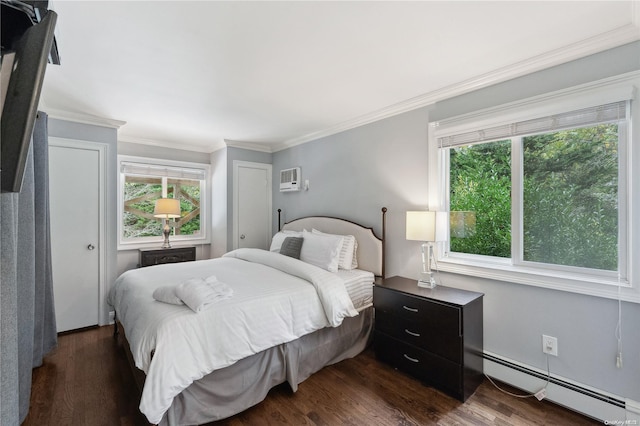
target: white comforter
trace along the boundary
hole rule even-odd
[[[118,319],[122,322],[137,367],[147,374],[139,408],[151,423],[158,424],[175,397],[193,382],[213,371],[230,365],[241,359],[276,345],[290,341],[327,326],[339,326],[344,318],[357,315],[341,279],[322,269],[276,253],[254,249],[239,249],[226,254],[223,258],[194,262],[158,266],[127,271],[117,279],[109,295],[109,303],[115,307]],[[212,275],[233,288],[233,297],[218,303],[204,312],[196,313],[186,306],[170,305],[152,299],[152,292],[159,287],[178,284],[187,279]]]

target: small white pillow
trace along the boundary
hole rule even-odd
[[[176,295],[176,290],[177,286],[164,286],[158,288],[154,290],[153,294],[153,298],[158,301],[170,304],[180,305],[184,304],[182,300]]]
[[[283,242],[285,238],[289,236],[298,237],[302,237],[302,232],[292,231],[288,230],[284,230],[277,233],[273,236],[270,248],[270,251],[275,252],[279,252]]]
[[[302,234],[304,239],[300,255],[300,260],[332,272],[337,272],[339,265],[339,257],[343,242],[343,237],[325,234],[317,234],[304,230]]]
[[[357,242],[356,238],[352,235],[342,235],[330,234],[324,233],[315,229],[311,229],[313,233],[321,235],[325,235],[339,237],[343,237],[343,243],[339,257],[339,268],[342,269],[349,270],[357,268],[357,257],[356,253],[357,249]]]

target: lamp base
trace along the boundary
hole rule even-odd
[[[430,262],[433,255],[433,251],[432,247],[430,243],[424,243],[421,245],[422,265],[422,270],[420,271],[418,283],[417,282],[418,287],[427,288],[433,289],[436,285],[436,281],[432,271],[430,267]]]
[[[427,288],[432,288],[436,287],[436,282],[435,277],[434,277],[432,272],[431,271],[429,272],[422,272],[420,273],[420,277],[417,283],[418,287]]]
[[[425,288],[429,288],[431,289],[436,287],[436,285],[435,280],[429,281],[421,281],[421,280],[417,282],[418,287]]]
[[[164,242],[162,246],[163,249],[171,248],[170,241],[169,243],[170,228],[168,224],[166,224],[163,229]]]

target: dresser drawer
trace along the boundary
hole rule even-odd
[[[438,388],[463,401],[469,397],[483,380],[483,311],[482,304],[483,294],[445,286],[430,288],[419,287],[415,280],[398,276],[376,279],[374,290],[375,323],[374,348],[378,358],[411,375]]]
[[[463,362],[462,358],[463,348],[463,339],[457,332],[457,328],[453,328],[456,332],[449,332],[447,329],[452,327],[443,326],[438,322],[433,322],[429,319],[422,317],[412,318],[396,315],[388,311],[380,310],[376,307],[376,312],[375,329],[397,339],[446,358],[455,363],[461,364]]]
[[[374,335],[374,343],[376,356],[381,360],[407,373],[420,380],[433,385],[458,398],[463,394],[462,383],[462,366],[443,358],[376,331]]]

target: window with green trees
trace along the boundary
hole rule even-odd
[[[625,101],[554,116],[439,139],[447,167],[447,193],[450,216],[449,252],[507,259],[513,264],[571,270],[597,270],[618,273],[621,267],[620,236],[625,225],[621,207],[625,202],[619,191],[621,177],[626,173],[620,147],[626,137],[628,105]],[[491,138],[490,134],[510,134],[508,138]]]
[[[158,160],[122,156],[120,163],[121,178],[120,191],[121,216],[120,225],[120,244],[145,243],[159,241],[163,238],[163,219],[157,218],[153,215],[156,200],[160,198],[176,198],[180,200],[181,217],[169,220],[173,241],[200,239],[207,237],[202,219],[205,213],[204,195],[206,186],[207,166],[197,167],[188,167],[192,163],[183,164],[167,161],[165,165]]]
[[[124,189],[123,238],[127,239],[132,238],[156,236],[162,236],[162,221],[153,216],[155,201],[163,196],[163,190],[168,198],[176,198],[180,199],[181,218],[177,219],[172,227],[172,235],[196,235],[200,233],[200,181],[191,179],[164,179],[156,177],[149,177],[133,175],[125,175]]]
[[[450,247],[451,251],[456,252],[509,258],[511,253],[511,142],[507,140],[453,148],[450,154],[450,213],[452,211]],[[457,211],[473,215],[474,219],[470,224],[468,220],[461,224],[455,219]],[[460,231],[460,226],[466,227]]]
[[[524,172],[523,183],[523,240],[524,246],[523,259],[527,261],[617,271],[618,267],[618,138],[618,124],[601,125],[527,137],[522,139]]]

